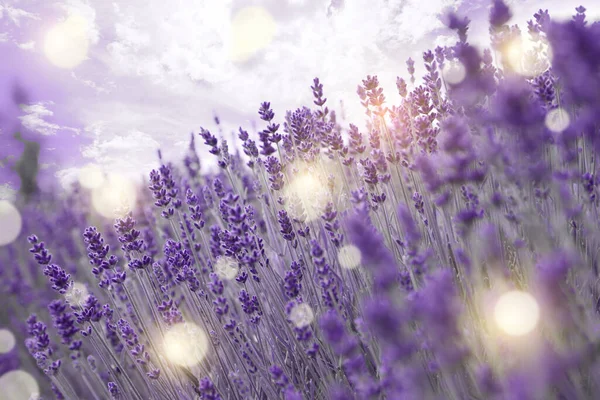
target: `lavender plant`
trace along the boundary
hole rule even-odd
[[[469,20],[452,14],[446,20],[459,39],[455,45],[423,53],[426,75],[419,84],[412,58],[407,61],[409,79],[397,78],[398,105],[390,105],[376,76],[367,76],[357,90],[368,120],[366,128],[343,126],[327,103],[326,87],[316,78],[311,87],[315,104],[278,116],[267,101],[259,106],[259,115],[265,125],[256,138],[239,128],[239,149],[202,127],[199,135],[220,169],[204,172],[192,138],[190,148],[181,166],[166,162],[151,174],[134,207],[110,224],[90,207],[89,193],[76,184],[66,198],[50,192],[21,207],[25,233],[1,252],[0,287],[6,298],[0,319],[22,339],[19,347],[3,357],[0,373],[23,368],[38,378],[42,398],[77,399],[595,399],[600,391],[600,323],[598,173],[595,157],[600,151],[600,22],[589,23],[581,6],[570,22],[553,22],[547,10],[536,13],[524,33],[509,24],[511,12],[502,0],[494,0],[489,17],[492,48],[481,53],[468,43]],[[515,63],[513,47],[525,36],[536,45]]]

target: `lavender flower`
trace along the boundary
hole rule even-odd
[[[23,340],[0,359],[2,374],[18,368],[35,375],[43,398],[88,399],[338,399],[592,398],[600,391],[598,249],[600,245],[597,153],[600,149],[600,25],[583,6],[576,8],[570,21],[554,22],[547,11],[539,10],[528,23],[526,32],[509,25],[513,13],[504,1],[493,0],[488,16],[491,47],[482,51],[469,44],[469,18],[449,13],[443,22],[458,35],[458,43],[422,52],[424,77],[420,79],[413,58],[406,62],[408,76],[395,79],[400,99],[387,98],[377,75],[366,76],[356,91],[367,123],[346,125],[324,93],[324,83],[316,77],[309,85],[313,103],[284,113],[280,126],[270,102],[261,103],[258,116],[266,124],[255,139],[244,126],[235,133],[240,141],[224,140],[222,125],[217,117],[218,136],[201,127],[200,135],[210,154],[201,164],[220,168],[202,170],[193,136],[181,164],[170,162],[159,153],[160,168],[151,172],[131,213],[111,222],[90,211],[89,195],[80,185],[59,195],[53,191],[17,203],[30,247],[20,238],[0,250],[0,291],[6,299],[0,322]],[[307,170],[322,176],[326,201],[310,204],[286,191]],[[522,62],[545,66],[539,70],[516,67],[506,52],[525,33],[535,46]],[[462,71],[460,79],[442,79],[441,73],[453,65]],[[503,303],[506,298],[529,299],[522,304]]]

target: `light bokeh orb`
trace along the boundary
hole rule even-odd
[[[36,380],[28,373],[22,370],[13,370],[6,373],[0,377],[0,400],[24,400],[37,399],[39,396],[39,386]]]
[[[21,232],[22,226],[22,218],[18,209],[10,202],[6,200],[0,200],[0,246],[8,245],[14,241],[18,237]]]
[[[272,40],[276,31],[276,22],[270,13],[262,7],[254,6],[249,6],[243,8],[236,12],[231,22],[231,44],[230,55],[233,61],[240,62],[246,61],[260,50],[266,47]]]
[[[318,219],[323,213],[327,205],[331,200],[331,196],[327,189],[326,183],[326,179],[316,172],[308,169],[291,175],[292,181],[287,184],[284,189],[286,196],[293,198],[301,203],[303,210],[298,210],[293,207],[293,201],[288,202],[289,208],[287,210],[293,218],[300,218],[299,212],[303,211],[308,221]]]
[[[530,294],[526,292],[516,290],[507,292],[499,297],[494,308],[494,318],[498,327],[507,334],[513,336],[520,336],[525,335],[534,330],[538,323],[540,315],[540,311],[539,306],[535,298]]]
[[[218,277],[223,280],[233,280],[237,275],[239,271],[239,266],[236,260],[230,257],[223,256],[218,259],[217,260],[214,267],[214,270]]]
[[[16,341],[15,337],[11,331],[7,329],[0,329],[0,354],[3,354],[11,352],[14,348],[16,343]]]
[[[445,81],[450,84],[455,85],[459,84],[465,79],[466,75],[466,69],[462,62],[457,60],[455,61],[451,61],[446,63],[442,69],[442,75]]]
[[[80,169],[78,176],[78,180],[82,187],[92,190],[101,187],[105,181],[105,177],[104,173],[100,167],[94,164],[90,164]]]
[[[559,133],[567,129],[570,123],[570,118],[568,112],[561,108],[557,108],[549,111],[545,118],[545,124],[548,129],[553,132]]]
[[[182,323],[174,326],[169,329],[165,335],[163,343],[165,354],[168,360],[175,364],[187,367],[191,367],[200,363],[205,357],[208,351],[209,345],[208,337],[201,328],[196,325],[189,323]]]
[[[290,311],[289,315],[289,319],[295,326],[299,328],[303,328],[309,325],[313,322],[314,318],[314,313],[311,307],[306,303],[299,303],[294,306]]]
[[[89,48],[89,36],[88,38],[89,27],[88,23],[83,17],[76,15],[71,15],[63,22],[59,23],[47,32],[44,42],[44,53],[51,63],[59,68],[72,69],[81,63],[86,59]]]
[[[86,285],[80,282],[74,282],[65,294],[66,300],[72,305],[77,307],[79,304],[83,304],[89,295]]]
[[[92,204],[95,210],[101,215],[107,218],[120,218],[132,211],[136,201],[137,194],[135,184],[127,178],[114,174],[110,174],[101,186],[92,191]]]
[[[339,249],[338,254],[338,260],[342,268],[349,269],[353,269],[361,265],[362,255],[360,249],[353,245],[345,245]]]

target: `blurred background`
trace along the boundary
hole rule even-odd
[[[365,117],[355,89],[368,74],[376,74],[390,101],[398,101],[395,85],[396,76],[404,74],[406,58],[420,59],[422,51],[439,45],[452,44],[456,39],[440,20],[441,12],[451,9],[471,17],[470,42],[483,46],[489,39],[486,17],[490,1],[484,0],[430,0],[425,8],[418,0],[381,0],[374,2],[370,0],[304,0],[210,1],[180,0],[168,2],[134,0],[125,2],[102,2],[87,0],[5,0],[0,3],[0,125],[0,198],[11,198],[21,185],[16,165],[29,140],[39,143],[38,180],[40,187],[65,186],[79,178],[89,164],[107,173],[116,173],[129,179],[137,179],[159,164],[155,152],[159,147],[167,159],[180,159],[188,147],[189,133],[203,126],[230,139],[240,125],[252,133],[260,103],[270,100],[277,117],[283,118],[284,112],[312,102],[309,86],[316,75],[324,84],[330,106],[343,111],[337,115],[340,120],[362,125]],[[514,0],[506,2],[516,14],[511,22],[522,27],[538,8],[550,8],[554,19],[569,18],[577,2],[550,0]],[[593,20],[599,10],[588,10],[588,17]],[[416,62],[417,76],[421,76],[421,63]],[[213,122],[216,115],[220,118],[220,128]],[[17,131],[22,133],[22,140],[13,136]]]

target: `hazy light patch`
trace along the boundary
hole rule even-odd
[[[348,269],[352,269],[360,266],[361,262],[362,256],[361,252],[359,248],[353,245],[346,245],[339,249],[338,254],[338,260],[342,268]]]
[[[535,43],[527,36],[522,36],[514,39],[506,44],[502,52],[504,59],[511,68],[518,74],[527,77],[534,77],[544,72],[550,66],[551,54],[551,48],[545,43]]]
[[[0,354],[8,353],[12,351],[15,346],[16,342],[15,336],[13,334],[10,330],[6,329],[0,329]]]
[[[241,9],[235,14],[231,22],[231,41],[230,56],[233,61],[242,62],[248,59],[265,47],[271,42],[275,34],[277,26],[275,20],[267,10],[261,7],[255,6],[249,6]]]
[[[79,304],[83,304],[89,295],[86,285],[80,282],[74,282],[69,289],[65,295],[66,300],[73,306],[78,306]]]
[[[503,331],[509,335],[514,336],[522,336],[534,330],[539,320],[540,312],[538,304],[535,298],[529,293],[517,290],[504,293],[497,301],[494,310],[494,316],[497,326]]]
[[[312,309],[308,304],[304,303],[299,303],[292,308],[289,315],[290,320],[296,327],[301,328],[305,327],[309,325],[313,322],[314,318],[314,313]]]
[[[15,370],[8,372],[0,377],[0,400],[29,400],[39,397],[39,386],[36,380],[28,373],[22,370]]]
[[[11,202],[4,200],[0,200],[0,246],[8,245],[14,241],[20,234],[22,227],[22,218],[19,211]]]
[[[71,69],[83,62],[87,57],[89,46],[89,40],[88,33],[90,28],[88,22],[82,17],[78,15],[71,15],[64,22],[59,23],[47,32],[44,42],[44,53],[51,63],[60,68]]]
[[[215,272],[220,279],[226,280],[230,280],[234,279],[237,275],[239,270],[239,266],[236,260],[230,257],[220,257],[216,262],[214,268]]]
[[[442,71],[442,75],[445,81],[450,84],[455,85],[459,84],[465,79],[466,75],[466,70],[462,62],[458,61],[450,61],[444,65]]]
[[[78,176],[78,180],[82,187],[93,190],[99,188],[104,184],[105,178],[104,173],[100,167],[94,164],[90,164],[82,168],[79,172]]]
[[[522,62],[524,54],[524,47],[521,39],[515,39],[509,44],[504,52],[504,54],[508,63],[517,73],[522,74],[523,70]]]
[[[165,335],[163,344],[166,357],[172,362],[178,365],[189,367],[195,366],[201,362],[207,354],[209,345],[208,338],[201,328],[191,323],[184,323],[173,326]]]
[[[288,211],[293,218],[301,219],[300,211],[303,211],[308,221],[317,219],[321,216],[327,205],[331,200],[331,196],[327,188],[327,178],[321,174],[316,166],[301,166],[297,174],[291,174],[292,180],[284,188],[286,196],[297,199],[301,203],[303,210],[297,210],[293,206],[293,201],[288,201],[289,207]]]
[[[135,184],[128,179],[122,176],[114,174],[110,174],[101,186],[92,191],[92,205],[99,214],[107,218],[118,218],[122,217],[132,210],[135,204],[136,198],[136,191]]]
[[[548,129],[553,132],[559,133],[565,130],[569,126],[570,122],[570,118],[568,113],[564,109],[560,108],[556,108],[549,111],[545,118],[545,124]]]

